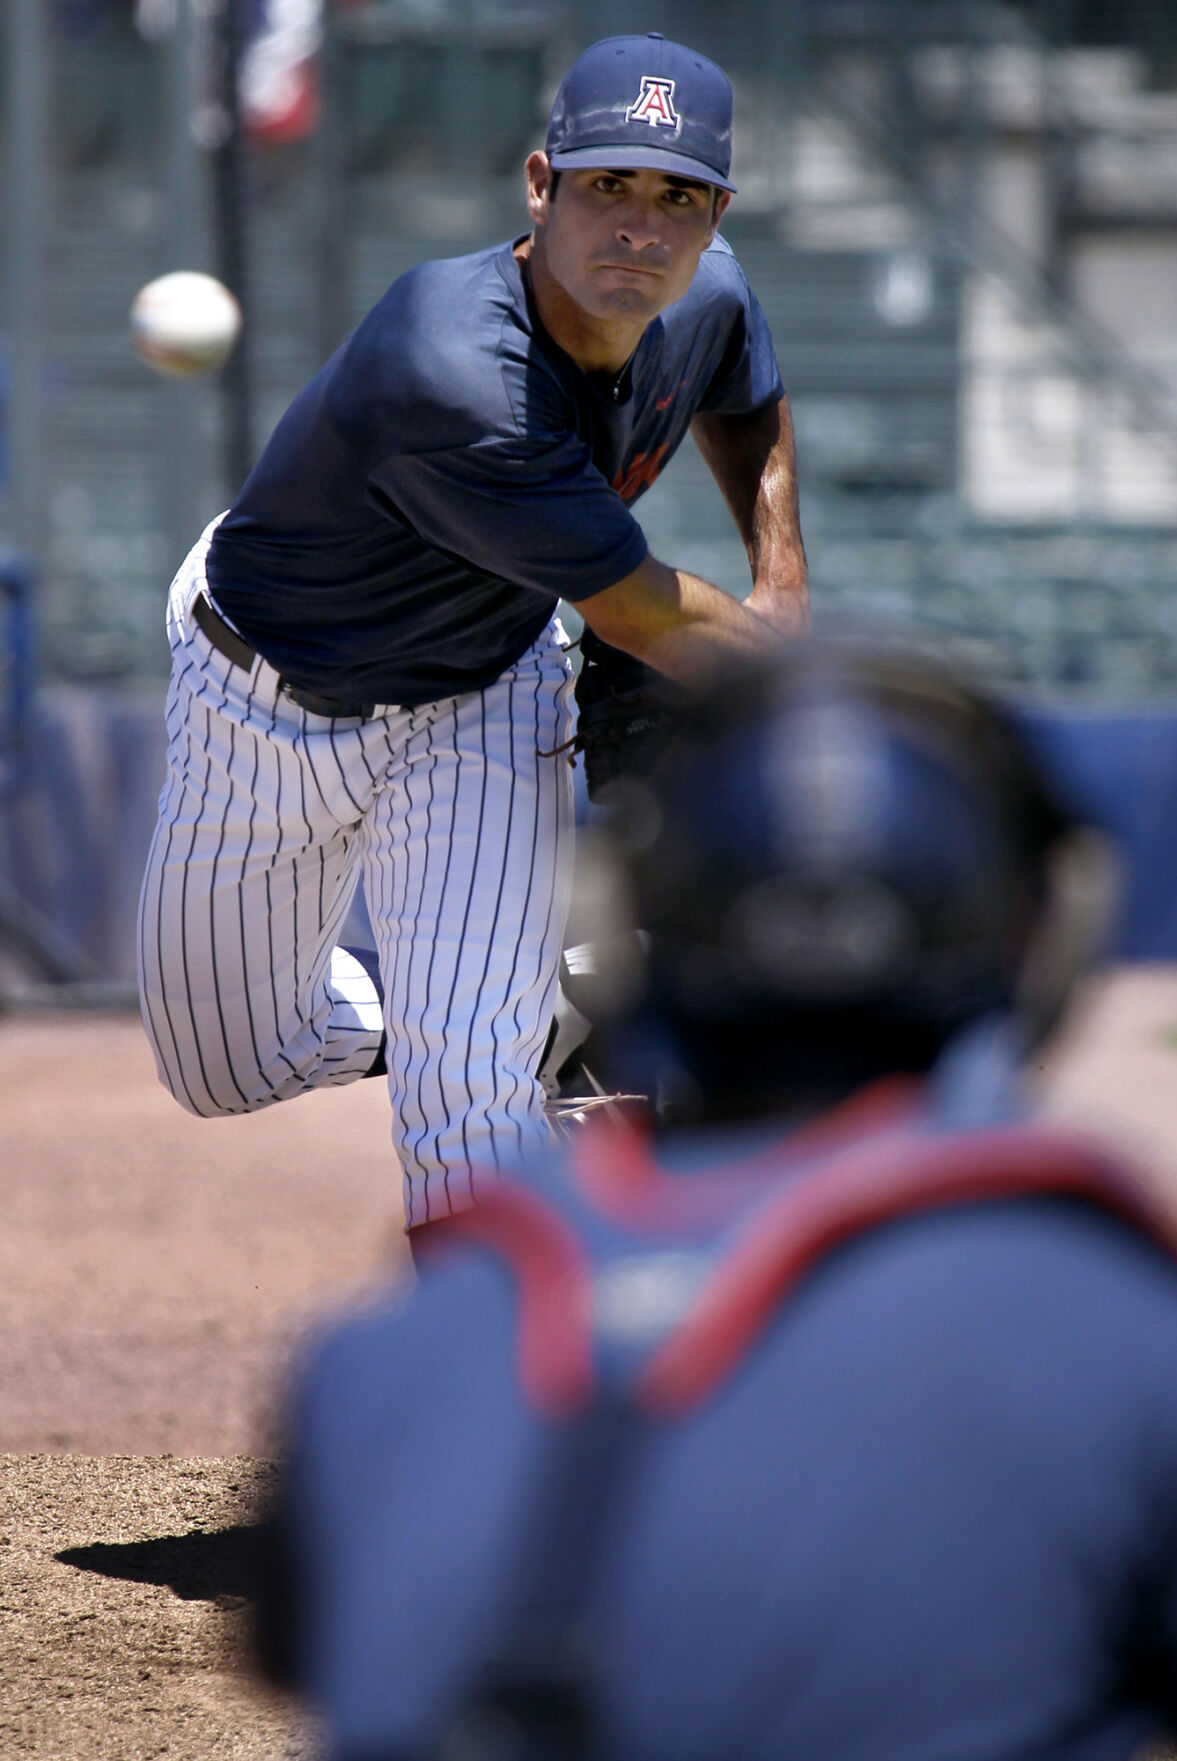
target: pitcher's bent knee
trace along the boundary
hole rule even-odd
[[[255,1097],[236,1094],[226,1098],[215,1098],[206,1091],[192,1091],[180,1074],[171,1072],[160,1065],[157,1058],[157,1076],[160,1083],[183,1109],[192,1116],[202,1118],[232,1117],[258,1111],[274,1102],[277,1097],[271,1092]]]

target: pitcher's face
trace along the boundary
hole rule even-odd
[[[554,199],[550,197],[551,170],[544,155],[534,153],[528,163],[529,203],[548,271],[580,309],[593,319],[645,324],[688,291],[701,255],[713,239],[729,196],[711,185],[649,169],[581,169],[562,172]]]

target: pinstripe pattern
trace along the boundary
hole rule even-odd
[[[369,978],[334,945],[361,870],[380,961],[395,1146],[405,1175],[408,1224],[438,1216],[470,1189],[470,1167],[516,1161],[548,1133],[535,1071],[550,1019],[569,888],[572,794],[567,762],[538,756],[563,742],[569,731],[569,670],[552,629],[490,689],[408,711],[383,706],[365,723],[309,716],[278,692],[275,672],[259,659],[248,675],[213,648],[190,619],[211,527],[174,580],[168,607],[173,670],[167,705],[168,767],[140,904],[139,966],[143,1016],[162,1081],[188,1109],[203,1116],[249,1111],[317,1087],[352,1081],[370,1069],[381,1038],[381,1005]]]

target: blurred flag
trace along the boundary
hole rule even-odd
[[[253,0],[248,19],[246,42],[240,70],[239,90],[243,128],[252,138],[269,145],[283,145],[303,138],[313,130],[320,114],[316,58],[322,35],[322,0]]]
[[[238,89],[243,129],[251,138],[269,145],[282,145],[302,139],[314,129],[320,112],[316,58],[321,44],[324,0],[244,0],[244,46],[240,61]],[[147,40],[160,41],[175,28],[178,0],[135,0],[135,19],[138,30]],[[189,0],[198,31],[229,0]],[[357,0],[334,0],[337,5],[355,4]]]

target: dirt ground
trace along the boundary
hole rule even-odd
[[[248,1561],[252,1527],[271,1469],[276,1405],[290,1351],[314,1317],[407,1270],[383,1084],[365,1082],[239,1120],[190,1119],[159,1088],[134,1015],[16,1015],[0,1019],[0,1179],[4,1218],[0,1241],[0,1590],[0,1756],[99,1761],[311,1758],[316,1753],[315,1729],[300,1708],[260,1688],[248,1666]],[[1177,1195],[1177,967],[1124,968],[1092,982],[1070,1030],[1038,1073],[1047,1110],[1092,1125],[1152,1165]]]
[[[137,1015],[0,1018],[0,1191],[0,1632],[0,1755],[52,1761],[303,1757],[315,1753],[313,1730],[298,1708],[260,1689],[248,1668],[247,1545],[273,1446],[276,1393],[289,1352],[312,1318],[405,1268],[400,1198],[383,1083],[360,1083],[245,1118],[203,1122],[187,1116],[159,1087]]]

